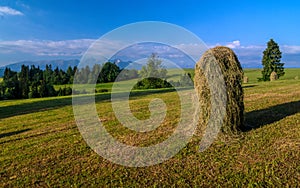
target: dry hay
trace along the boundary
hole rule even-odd
[[[270,76],[270,81],[274,81],[278,79],[278,77],[277,73],[273,71]]]
[[[219,46],[206,51],[201,58],[197,63],[195,69],[195,89],[198,94],[201,112],[199,122],[199,130],[202,134],[206,127],[211,113],[211,109],[210,90],[208,84],[206,76],[205,78],[206,71],[201,68],[213,63],[216,61],[220,68],[222,72],[224,78],[227,95],[226,117],[225,118],[221,130],[222,133],[228,134],[235,134],[244,128],[244,101],[243,103],[244,96],[242,87],[243,71],[239,61],[236,55],[231,49],[226,47]]]
[[[297,80],[300,78],[297,76],[296,75],[294,79]]]
[[[248,83],[249,82],[249,78],[248,77],[244,77],[243,79],[243,83]]]

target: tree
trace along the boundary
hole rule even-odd
[[[137,82],[133,88],[134,89],[150,89],[165,88],[169,88],[174,87],[167,81],[159,78],[151,77],[147,77],[149,78],[145,78]]]
[[[98,83],[101,83],[114,82],[121,71],[120,68],[114,63],[108,62],[104,64],[98,78]]]
[[[32,65],[29,71],[29,80],[32,82],[38,82],[43,79],[43,70],[41,70],[38,66],[37,68],[33,65]]]
[[[169,88],[173,86],[168,82],[166,80],[167,71],[162,65],[162,60],[158,58],[157,54],[153,53],[148,59],[146,66],[143,66],[141,71],[140,72],[140,76],[142,79],[138,81],[138,82],[134,87],[134,89],[146,89],[165,88]]]
[[[87,65],[86,64],[85,68],[82,69],[82,76],[83,80],[81,81],[85,84],[88,83],[88,78],[91,71],[89,66]]]
[[[263,77],[262,78],[263,81],[270,81],[270,76],[273,71],[277,73],[278,77],[278,78],[284,75],[285,74],[284,69],[284,63],[281,63],[281,57],[282,54],[279,48],[279,46],[273,39],[269,39],[271,40],[267,43],[267,47],[263,53],[262,63],[263,67],[262,74]]]
[[[69,66],[67,72],[56,67],[53,71],[51,65],[46,65],[45,71],[40,69],[40,68],[33,65],[29,68],[29,66],[22,65],[19,73],[11,70],[10,68],[6,68],[4,72],[3,82],[0,83],[0,99],[10,99],[33,98],[55,96],[58,94],[54,88],[52,84],[59,84],[57,85],[63,84],[72,83],[72,80],[77,69],[77,66],[73,68]],[[88,67],[82,70],[82,75],[90,72]],[[68,94],[72,93],[72,88],[66,88],[64,92]]]
[[[24,65],[22,65],[21,70],[21,72],[19,74],[19,80],[20,88],[19,86],[21,93],[21,98],[28,98],[29,90],[29,67]]]
[[[140,76],[143,78],[147,78],[151,77],[165,79],[166,77],[167,71],[162,65],[162,60],[159,59],[157,55],[158,54],[152,53],[150,57],[149,56],[148,61],[146,65],[147,66],[143,66],[141,71],[140,72]]]
[[[44,71],[43,72],[43,80],[47,81],[46,82],[46,83],[50,83],[52,81],[51,78],[53,73],[52,66],[50,65],[46,65],[46,67]]]
[[[6,68],[4,72],[3,83],[2,89],[4,90],[4,98],[12,99],[21,98],[20,86],[17,74],[17,72],[11,71],[11,69],[10,68]]]
[[[39,81],[34,81],[33,83],[32,81],[30,88],[29,86],[30,91],[28,95],[29,98],[36,98],[40,97],[39,93],[38,92],[38,87],[40,83]]]
[[[38,92],[40,97],[43,98],[43,97],[56,96],[57,94],[53,86],[53,84],[52,86],[49,82],[48,84],[45,80],[42,80],[40,85],[38,87]]]
[[[50,81],[54,84],[61,85],[62,84],[59,72],[59,68],[57,66],[54,70],[52,75],[51,78],[52,81]]]
[[[67,70],[66,75],[68,82],[67,84],[72,84],[73,82],[73,80],[75,72],[73,72],[73,70],[71,66],[69,66]]]

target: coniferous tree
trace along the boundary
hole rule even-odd
[[[73,82],[73,77],[75,73],[74,71],[73,73],[73,70],[71,66],[69,66],[66,73],[66,77],[68,82],[66,83],[68,84],[72,84]]]
[[[29,98],[33,98],[53,96],[57,96],[58,93],[54,89],[53,85],[58,85],[72,83],[72,80],[77,69],[77,67],[71,68],[73,67],[68,67],[68,73],[57,67],[53,71],[51,65],[46,65],[46,70],[41,70],[40,68],[33,65],[29,67],[29,66],[22,65],[20,73],[13,71],[9,68],[6,68],[4,72],[3,82],[0,85],[0,99],[10,99]],[[70,94],[71,88],[65,89],[67,94]]]
[[[29,77],[29,67],[24,65],[22,65],[21,70],[21,72],[19,74],[19,80],[20,88],[19,86],[21,93],[21,98],[28,98],[29,90],[29,84],[30,86]]]
[[[13,71],[12,72],[10,68],[6,68],[4,72],[3,83],[3,87],[5,88],[1,88],[4,90],[4,94],[3,94],[5,98],[11,99],[18,98],[16,99],[21,98],[20,91],[19,82],[17,74],[17,72]]]
[[[279,46],[273,39],[269,39],[271,40],[267,43],[267,47],[263,53],[262,66],[263,64],[262,76],[262,80],[265,81],[270,81],[270,76],[273,71],[277,73],[278,77],[278,78],[284,75],[285,74],[284,69],[284,63],[281,63],[281,57],[282,54],[279,48]]]
[[[115,64],[110,62],[108,62],[104,64],[102,68],[98,78],[98,82],[101,83],[114,82],[117,77],[121,71],[119,67]]]

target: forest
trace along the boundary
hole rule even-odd
[[[118,80],[134,79],[138,77],[138,71],[133,69],[134,70],[123,70],[119,68],[116,64],[109,62],[102,65],[96,63],[91,69],[89,66],[79,69],[75,66],[73,67],[69,66],[67,70],[65,71],[56,67],[54,70],[51,65],[46,65],[46,68],[43,70],[33,65],[29,67],[22,64],[20,72],[13,71],[9,68],[6,68],[4,72],[3,80],[0,84],[0,99],[17,99],[38,98],[54,96],[72,95],[72,88],[69,86],[65,86],[68,85],[73,84],[74,77],[76,74],[76,81],[80,83],[102,83],[113,82],[117,77],[122,70],[123,72],[123,77]],[[54,85],[63,85],[57,91],[54,89]],[[94,75],[99,75],[98,77]]]

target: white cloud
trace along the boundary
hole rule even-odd
[[[283,53],[292,54],[299,54],[300,52],[300,46],[295,46],[283,45],[281,49]]]
[[[218,43],[213,45],[209,45],[210,49],[216,46],[226,46],[234,50],[234,51],[237,55],[243,67],[261,67],[261,60],[263,55],[263,51],[266,49],[266,45],[242,45],[240,41],[236,39],[236,41],[222,43]],[[300,65],[300,61],[296,58],[300,57],[300,46],[286,45],[279,44],[280,48],[282,52],[282,60],[285,64],[286,67],[299,67]]]
[[[56,41],[42,40],[28,40],[6,41],[0,41],[0,54],[3,53],[7,54],[8,53],[24,53],[31,54],[39,56],[81,56],[95,40],[91,39],[81,39],[77,40]]]
[[[12,15],[16,16],[19,15],[23,15],[23,13],[19,11],[6,6],[0,6],[0,16],[8,15]]]
[[[241,45],[239,40],[236,40],[232,42],[226,44],[227,47],[234,49],[240,47]]]
[[[182,44],[176,45],[173,47],[177,48],[182,51],[189,55],[196,63],[201,57],[204,52],[210,48],[209,46],[205,46],[207,45],[203,43],[198,44],[200,43],[192,43],[188,44]]]
[[[60,41],[44,40],[27,40],[5,41],[0,41],[0,57],[7,57],[0,60],[0,64],[17,61],[13,58],[18,57],[18,60],[31,60],[27,57],[36,57],[36,59],[51,58],[51,59],[62,58],[81,58],[88,49],[90,50],[88,56],[98,57],[103,56],[109,58],[121,49],[128,47],[125,43],[121,41],[103,40],[99,43],[94,43],[97,39],[78,39],[76,40],[64,40]],[[266,47],[265,45],[251,45],[243,46],[240,41],[237,40],[232,42],[226,42],[222,44],[209,45],[210,48],[220,45],[224,45],[233,49],[237,55],[242,65],[246,67],[257,67],[261,66],[262,53]],[[129,58],[143,57],[147,54],[151,54],[153,52],[159,52],[160,56],[172,59],[172,60],[181,61],[185,60],[183,54],[178,53],[167,46],[152,46],[134,45],[127,51],[125,50],[123,55]],[[198,61],[203,53],[209,48],[203,44],[179,44],[174,46],[176,48],[191,56],[196,61]],[[284,62],[289,66],[295,66],[296,62],[300,56],[300,46],[280,45],[281,50],[283,53]],[[90,49],[89,46],[94,45]]]

